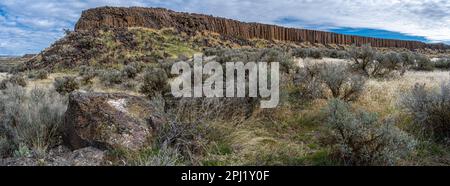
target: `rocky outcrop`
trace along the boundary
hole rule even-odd
[[[149,144],[149,139],[151,139],[158,127],[163,123],[161,117],[156,114],[157,113],[152,107],[151,103],[144,98],[122,94],[92,93],[87,93],[75,92],[70,95],[68,109],[65,116],[65,123],[63,127],[63,139],[66,145],[74,149],[78,149],[90,146],[102,149],[118,149],[137,150]]]
[[[84,30],[97,29],[107,27],[121,28],[126,27],[145,27],[158,29],[166,27],[171,27],[187,33],[192,33],[198,31],[210,31],[229,36],[247,39],[257,38],[269,40],[274,40],[298,42],[303,42],[346,45],[357,44],[355,45],[370,44],[375,47],[396,47],[412,49],[425,48],[430,48],[439,49],[448,48],[448,46],[439,44],[427,44],[422,42],[372,38],[338,34],[329,32],[302,29],[288,28],[272,25],[253,23],[246,23],[228,19],[198,14],[181,13],[159,8],[138,8],[140,7],[124,8],[102,7],[84,11],[80,19],[76,25],[75,30]]]

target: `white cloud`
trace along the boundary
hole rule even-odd
[[[6,12],[6,16],[0,14],[0,39],[8,39],[11,43],[15,43],[13,49],[6,50],[2,45],[0,53],[7,51],[19,54],[28,51],[37,52],[54,41],[54,37],[61,36],[62,28],[72,28],[79,17],[82,10],[99,6],[153,6],[164,7],[176,10],[209,14],[252,22],[275,23],[285,17],[301,20],[292,24],[285,23],[286,26],[302,27],[312,25],[322,29],[345,27],[380,29],[416,36],[422,36],[431,41],[442,42],[450,42],[450,1],[446,0],[351,0],[250,0],[137,0],[133,1],[127,0],[85,0],[81,1],[75,0],[1,0],[0,5],[0,11]]]

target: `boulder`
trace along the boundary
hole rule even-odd
[[[69,97],[69,103],[67,111],[65,114],[65,121],[62,128],[64,143],[73,150],[91,146],[100,149],[109,149],[116,148],[130,150],[137,150],[149,144],[157,128],[165,121],[158,111],[153,108],[151,103],[146,98],[117,93],[110,94],[108,93],[90,93],[74,92]]]

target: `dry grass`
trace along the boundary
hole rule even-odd
[[[0,71],[0,81],[1,81],[7,78],[8,76],[8,74],[6,73],[1,73]]]
[[[429,88],[436,88],[443,82],[450,80],[450,71],[408,71],[404,76],[391,79],[369,79],[366,83],[364,91],[360,99],[356,101],[356,105],[360,106],[369,111],[379,113],[383,115],[392,114],[397,111],[396,107],[399,96],[403,93],[409,90],[417,83],[425,84]],[[296,59],[298,66],[302,67],[306,64],[335,63],[349,63],[348,60],[328,58],[316,59],[306,58],[308,59]]]
[[[396,107],[399,96],[411,89],[416,83],[426,84],[427,88],[437,88],[442,82],[450,80],[450,72],[446,71],[420,72],[416,71],[408,71],[404,76],[396,79],[381,80],[379,79],[371,79],[367,81],[366,86],[364,92],[356,104],[372,112],[376,112],[382,114],[382,115],[393,114],[397,111]]]

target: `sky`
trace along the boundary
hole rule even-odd
[[[63,28],[72,30],[82,11],[89,8],[104,6],[123,6],[162,7],[178,11],[186,12],[201,13],[249,22],[258,22],[298,28],[312,29],[335,32],[345,34],[394,39],[414,40],[432,43],[441,42],[450,44],[450,0],[225,0],[107,0],[0,0],[0,55],[20,55],[32,53],[38,53],[49,46],[64,35]]]

